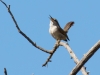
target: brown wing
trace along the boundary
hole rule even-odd
[[[65,25],[64,30],[66,32],[66,34],[72,25],[73,27],[74,22],[72,21],[70,22],[69,22]]]
[[[64,30],[62,28],[58,27],[58,29],[60,32],[61,33],[66,36],[67,39],[70,40],[68,36]],[[67,40],[66,39],[66,41],[67,41]]]

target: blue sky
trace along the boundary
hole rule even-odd
[[[50,15],[58,20],[62,28],[64,28],[65,24],[70,21],[74,21],[75,23],[73,27],[69,30],[68,35],[70,39],[68,42],[70,46],[73,50],[78,58],[81,59],[86,52],[99,40],[100,40],[100,26],[99,22],[100,18],[100,1],[98,0],[58,0],[25,0],[4,0],[6,3],[11,5],[11,10],[14,15],[14,16],[17,21],[19,26],[24,33],[40,46],[46,49],[51,50],[53,47],[55,43],[55,39],[49,34],[49,15]],[[53,56],[52,58],[52,62],[48,64],[48,67],[42,67],[42,64],[45,62],[49,55],[39,50],[30,44],[23,36],[19,34],[15,26],[13,21],[4,5],[0,2],[0,75],[3,75],[3,68],[6,67],[9,75],[32,75],[33,72],[34,74],[35,75],[68,75],[75,66],[76,65],[70,57],[69,53],[67,51],[64,47],[59,47],[59,48]],[[85,65],[87,67],[87,71],[90,71],[90,75],[98,75],[100,74],[99,70],[100,68],[99,64],[100,62],[99,58],[100,52],[99,49],[95,54]],[[77,75],[81,75],[83,74],[79,71]]]

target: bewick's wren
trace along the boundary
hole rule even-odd
[[[74,23],[73,21],[69,22],[65,25],[64,29],[61,28],[57,20],[58,19],[55,19],[50,16],[50,24],[49,33],[57,40],[65,40],[65,41],[69,40],[69,38],[67,34],[69,29]]]

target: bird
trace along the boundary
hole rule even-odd
[[[49,30],[49,32],[53,37],[54,38],[57,40],[61,40],[68,41],[69,40],[70,42],[70,40],[67,34],[69,29],[73,26],[74,22],[75,21],[71,21],[66,24],[63,30],[62,28],[61,28],[57,19],[54,18],[49,15],[50,22],[49,27],[50,25]]]

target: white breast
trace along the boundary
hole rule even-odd
[[[53,26],[49,28],[49,33],[53,34],[54,33],[57,31],[57,27],[55,26]]]
[[[62,40],[61,39],[65,40],[66,38],[66,36],[65,36],[58,31],[57,26],[52,23],[52,21],[50,21],[50,25],[49,32],[56,40],[58,39]]]
[[[52,24],[52,21],[50,24],[49,33],[56,39],[61,39],[59,37],[59,33],[57,29],[57,26]]]
[[[50,21],[50,25],[49,32],[51,34],[55,33],[57,30],[57,26],[53,25],[53,23],[54,22]]]

